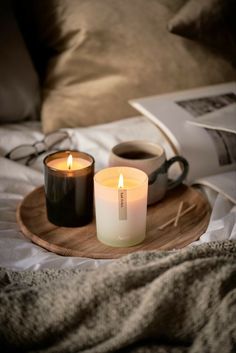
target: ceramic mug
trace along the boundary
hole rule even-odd
[[[188,162],[184,157],[177,155],[167,160],[165,152],[161,145],[147,141],[141,140],[134,140],[132,141],[122,142],[113,147],[109,156],[109,166],[128,166],[137,168],[143,170],[148,176],[148,205],[154,204],[162,199],[168,190],[172,189],[181,184],[188,174],[189,166]],[[181,163],[182,169],[182,173],[174,180],[169,180],[168,176],[168,172],[171,165],[177,162]]]

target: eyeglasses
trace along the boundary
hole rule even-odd
[[[4,156],[7,158],[16,161],[18,161],[26,159],[25,164],[27,165],[31,165],[36,158],[42,154],[46,152],[55,148],[59,143],[63,142],[63,149],[65,149],[69,148],[70,141],[70,137],[66,131],[57,131],[46,135],[44,139],[40,141],[36,141],[33,145],[27,144],[23,144],[18,146],[14,148]],[[65,146],[64,142],[67,142],[67,146]]]

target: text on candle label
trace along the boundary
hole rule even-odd
[[[119,220],[127,220],[127,190],[125,189],[119,189],[118,192],[118,202],[119,216]]]

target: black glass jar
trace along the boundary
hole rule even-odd
[[[61,151],[50,154],[44,160],[44,170],[45,190],[47,214],[48,220],[52,223],[58,226],[69,227],[79,227],[84,226],[92,221],[93,215],[93,187],[94,165],[94,158],[89,154],[82,152],[72,150],[74,151]]]

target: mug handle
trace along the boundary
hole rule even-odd
[[[168,170],[172,164],[176,162],[180,162],[183,166],[183,170],[181,174],[174,180],[169,180],[168,183],[167,189],[169,190],[174,188],[180,184],[182,183],[182,182],[186,177],[188,173],[189,169],[189,164],[187,160],[184,157],[180,156],[175,156],[166,161],[166,170],[168,174]]]

